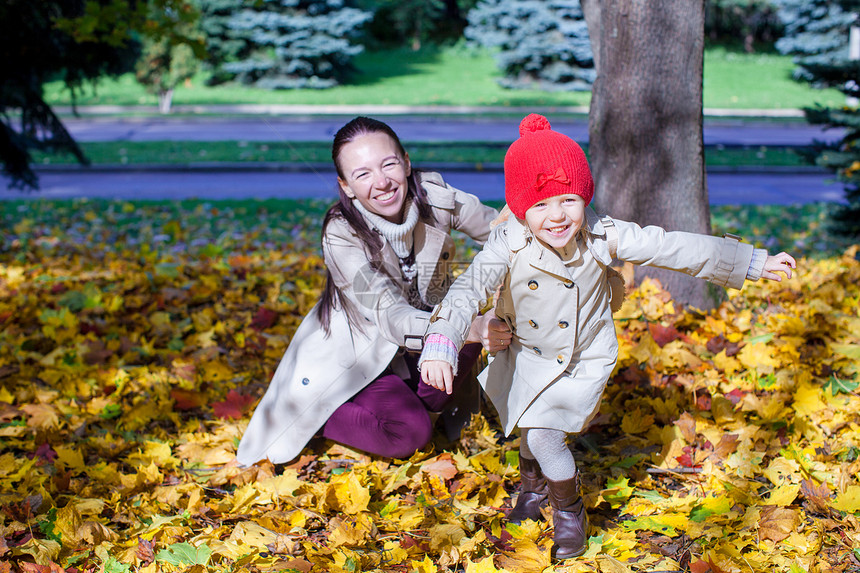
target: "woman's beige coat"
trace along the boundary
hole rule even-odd
[[[266,458],[277,464],[294,459],[336,409],[381,374],[389,365],[399,374],[406,375],[405,364],[397,351],[403,348],[420,351],[430,315],[409,305],[404,281],[393,280],[383,272],[371,268],[365,246],[344,220],[335,218],[326,228],[322,243],[325,261],[342,296],[346,298],[357,312],[361,328],[351,325],[342,307],[332,310],[329,337],[318,320],[316,305],[307,315],[297,330],[246,430],[238,447],[237,460],[241,465],[249,465]],[[439,304],[450,285],[449,267],[454,261],[455,246],[449,232],[455,228],[483,244],[490,232],[490,223],[498,213],[475,197],[447,185],[438,173],[420,173],[421,186],[425,189],[435,220],[434,226],[419,220],[414,231],[414,244],[420,296],[430,306]],[[401,275],[399,258],[382,236],[382,258],[390,276],[397,277]]]
[[[525,225],[512,216],[494,230],[481,253],[476,256],[470,268],[455,281],[443,303],[435,310],[428,333],[439,333],[461,346],[475,312],[501,286],[495,313],[509,324],[515,338],[507,350],[498,352],[478,379],[499,413],[506,435],[516,426],[550,428],[579,433],[597,410],[602,393],[617,360],[618,345],[610,308],[610,292],[605,271],[612,259],[603,222],[590,208],[586,210],[586,221],[574,246],[568,246],[567,261],[537,241]],[[681,271],[726,287],[741,288],[748,273],[758,278],[762,269],[750,269],[754,249],[732,237],[723,238],[682,232],[667,232],[657,227],[642,228],[633,223],[611,219],[617,230],[617,260]],[[766,252],[755,258],[763,266]]]

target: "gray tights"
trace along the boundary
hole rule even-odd
[[[567,433],[563,431],[543,428],[522,428],[521,435],[520,455],[526,458],[537,460],[545,477],[553,481],[559,481],[569,479],[575,475],[576,469],[575,460],[566,442]]]

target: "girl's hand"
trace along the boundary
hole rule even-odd
[[[489,312],[484,315],[476,317],[472,324],[468,335],[465,342],[481,342],[484,348],[490,353],[498,352],[507,348],[510,344],[512,339],[512,335],[507,323],[496,318],[492,312]]]
[[[775,272],[783,272],[789,280],[792,276],[792,269],[796,269],[796,262],[793,257],[784,252],[774,255],[769,255],[766,260],[762,273],[762,278],[781,282],[782,278]]]
[[[442,360],[426,360],[421,365],[421,377],[423,382],[439,390],[445,391],[449,396],[452,392],[453,376],[453,368],[451,364]]]

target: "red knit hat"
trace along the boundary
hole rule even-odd
[[[593,179],[584,152],[571,138],[552,130],[549,122],[545,117],[537,114],[530,114],[523,119],[519,127],[520,138],[513,142],[507,151],[504,162],[505,196],[507,204],[513,214],[522,219],[529,208],[539,201],[556,195],[573,194],[580,195],[588,206],[592,198],[594,187]]]

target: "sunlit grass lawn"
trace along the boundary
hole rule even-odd
[[[326,90],[298,90],[268,91],[237,85],[209,87],[204,84],[205,77],[202,73],[187,85],[176,89],[173,105],[229,104],[233,103],[350,105],[377,104],[462,106],[586,106],[591,98],[589,92],[547,92],[535,90],[505,90],[496,83],[499,73],[491,54],[455,46],[438,49],[428,48],[415,52],[408,49],[397,49],[360,54],[355,61],[357,72],[349,84]],[[736,108],[795,109],[818,102],[828,105],[839,105],[845,99],[835,90],[818,91],[791,79],[791,57],[774,54],[747,54],[717,46],[706,48],[704,71],[704,106],[716,108]],[[86,89],[79,95],[77,102],[82,105],[106,104],[156,106],[156,96],[146,93],[130,74],[115,80],[103,80],[96,90]],[[58,81],[46,85],[46,100],[53,105],[70,104],[70,95]]]
[[[261,141],[146,141],[142,142],[81,142],[81,147],[93,164],[139,165],[144,164],[190,164],[206,162],[322,163],[328,164],[331,160],[330,142]],[[416,142],[405,141],[411,158],[416,165],[433,163],[502,164],[508,144],[491,142]],[[707,147],[705,153],[707,166],[796,166],[806,164],[794,149],[785,147],[750,146],[746,147]],[[52,165],[75,164],[77,160],[69,154],[51,154],[35,152],[34,157],[36,165]]]

